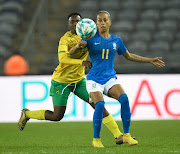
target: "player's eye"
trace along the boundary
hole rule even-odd
[[[74,24],[75,22],[79,22],[74,20],[70,22],[72,23],[70,24]]]

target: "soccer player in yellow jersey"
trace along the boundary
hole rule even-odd
[[[52,97],[54,109],[54,112],[47,110],[43,110],[31,111],[27,109],[23,109],[18,124],[21,131],[23,130],[26,124],[29,119],[47,120],[54,121],[60,121],[63,117],[65,113],[66,109],[67,102],[70,92],[73,92],[74,94],[88,103],[94,108],[94,103],[89,103],[89,95],[86,89],[86,82],[84,77],[85,73],[85,67],[91,67],[91,62],[86,60],[88,53],[87,48],[81,49],[82,46],[84,46],[85,41],[80,42],[81,38],[77,36],[75,30],[77,22],[81,20],[81,15],[78,13],[71,13],[68,17],[68,26],[70,31],[66,32],[64,36],[60,39],[59,43],[58,52],[59,64],[55,70],[52,76],[51,86],[50,90],[50,94]],[[103,114],[103,122],[108,128],[112,133],[114,135],[116,144],[123,144],[123,135],[120,131],[115,121],[112,116],[108,112],[105,108]],[[69,54],[69,50],[76,45],[77,45],[80,51],[73,55]]]

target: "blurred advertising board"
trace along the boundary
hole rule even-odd
[[[180,119],[180,74],[176,74],[168,75],[169,74],[157,75],[136,74],[132,75],[117,75],[119,83],[121,84],[127,94],[129,98],[131,108],[132,120],[150,120],[173,119]],[[41,76],[40,75],[36,76],[27,76],[5,77],[0,77],[0,122],[17,122],[20,116],[22,108],[27,108],[31,110],[38,110],[42,109],[53,110],[52,98],[49,94],[51,79],[51,75],[45,75]],[[62,121],[92,121],[93,115],[93,110],[88,104],[84,102],[73,94],[71,94],[68,100],[66,114]],[[104,96],[105,102],[105,106],[115,119],[116,120],[121,120],[120,111],[120,103],[117,101],[106,96]],[[33,121],[39,121],[37,120],[30,120]]]

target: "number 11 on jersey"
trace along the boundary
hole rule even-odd
[[[102,49],[102,59],[104,59],[105,53],[105,49]],[[106,50],[106,55],[105,59],[108,59],[109,49]]]

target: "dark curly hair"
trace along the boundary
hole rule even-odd
[[[70,14],[69,14],[67,19],[69,20],[70,17],[74,15],[78,15],[82,18],[81,14],[77,13],[78,12],[74,12]]]

